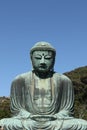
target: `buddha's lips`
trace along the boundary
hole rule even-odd
[[[44,68],[44,69],[48,67],[45,65],[41,65],[38,67],[43,68]]]

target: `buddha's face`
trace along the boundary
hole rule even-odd
[[[38,71],[39,72],[43,72],[44,73],[49,71],[53,68],[54,64],[55,57],[54,56],[52,51],[34,51],[32,55],[32,63],[34,70]]]

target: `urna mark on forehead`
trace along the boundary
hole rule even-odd
[[[35,51],[34,51],[32,55],[35,56],[53,56],[53,52],[48,50],[37,50]]]

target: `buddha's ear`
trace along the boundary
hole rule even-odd
[[[33,51],[31,54],[30,52],[30,58],[31,64],[33,67],[32,59]]]
[[[53,59],[52,68],[54,71],[55,60],[55,56],[57,56],[53,54]]]
[[[30,58],[32,62],[32,57],[33,53],[30,53]]]

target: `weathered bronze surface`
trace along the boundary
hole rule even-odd
[[[11,111],[14,115],[10,118],[5,118],[1,120],[0,121],[0,129],[9,130],[87,130],[87,121],[86,121],[82,119],[77,119],[73,117],[74,93],[74,92],[71,80],[67,77],[54,71],[54,65],[55,61],[56,51],[49,43],[45,42],[38,42],[31,48],[30,55],[32,63],[33,69],[31,72],[27,72],[19,75],[13,80],[11,87],[11,93],[10,97],[11,101]]]

